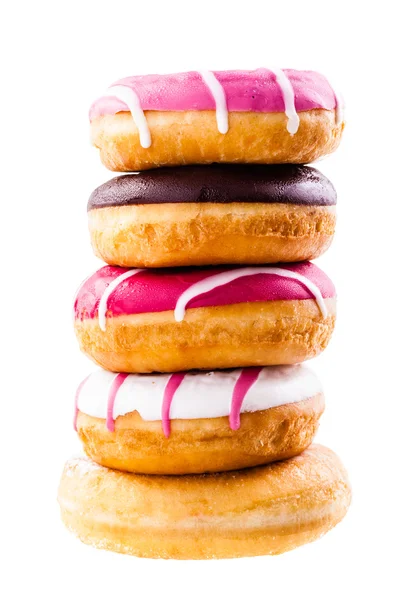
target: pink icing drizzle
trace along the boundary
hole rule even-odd
[[[177,111],[196,110],[215,110],[215,99],[198,71],[165,75],[151,75],[127,77],[116,82],[112,85],[123,85],[133,90],[137,95],[143,110]],[[214,71],[213,73],[224,89],[228,111],[277,112],[284,112],[285,108],[281,89],[277,83],[275,73],[265,68],[261,68],[253,71]],[[283,69],[293,88],[295,99],[295,107],[297,111],[316,109],[332,110],[336,108],[336,97],[334,91],[325,77],[319,73],[311,71],[300,71],[289,69]],[[89,115],[91,120],[102,115],[128,111],[127,105],[113,96],[111,92],[93,103]]]
[[[115,400],[119,389],[129,374],[125,373],[119,373],[114,379],[111,386],[108,398],[107,410],[106,427],[110,432],[114,432],[115,428],[115,422],[113,416]]]
[[[107,305],[108,317],[132,314],[159,312],[174,310],[179,297],[193,284],[213,275],[228,271],[228,268],[173,269],[145,270],[122,282],[109,297]],[[297,300],[314,299],[313,295],[301,282],[270,274],[259,274],[242,277],[198,296],[189,302],[187,308],[218,306],[248,302],[260,302],[282,300]],[[80,320],[96,318],[100,299],[108,285],[117,277],[129,270],[119,267],[104,266],[84,282],[79,291],[74,306],[75,318]],[[315,265],[309,262],[275,265],[296,272],[306,277],[318,287],[323,298],[335,297],[335,289],[330,279]]]
[[[172,402],[174,396],[176,391],[181,384],[185,376],[185,373],[175,373],[171,375],[168,381],[164,391],[162,406],[162,427],[165,437],[169,437],[171,432],[170,421],[170,410]]]
[[[240,427],[240,414],[242,405],[245,397],[248,391],[257,380],[262,370],[262,367],[258,367],[252,368],[243,369],[236,383],[233,391],[230,415],[229,416],[229,423],[232,430],[238,430]]]
[[[73,426],[75,430],[76,432],[77,430],[77,420],[79,411],[78,406],[78,404],[80,393],[84,385],[89,378],[90,376],[89,374],[80,384],[77,389],[75,396],[75,404],[74,411]]]

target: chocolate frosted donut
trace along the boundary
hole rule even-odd
[[[289,204],[305,206],[332,206],[336,204],[336,193],[331,181],[315,168],[297,165],[230,165],[214,164],[209,166],[188,166],[177,168],[163,168],[125,175],[114,178],[95,189],[89,199],[88,210],[114,206],[180,203],[268,203]]]
[[[334,232],[336,193],[330,181],[315,168],[296,165],[209,165],[158,169],[116,177],[93,191],[88,204],[89,224],[94,252],[108,264],[129,267],[148,267],[181,266],[233,263],[254,263],[294,262],[316,258],[328,248]]]

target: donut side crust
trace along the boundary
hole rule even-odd
[[[79,412],[77,422],[77,428],[85,453],[93,460],[103,466],[123,471],[147,474],[173,475],[227,471],[251,467],[292,457],[300,453],[310,445],[316,433],[324,407],[324,399],[321,393],[302,401],[276,407],[261,411],[242,413],[240,429],[236,431],[230,430],[228,417],[204,419],[175,419],[171,421],[171,435],[167,439],[162,432],[161,421],[144,421],[136,411],[118,417],[115,422],[115,432],[107,431],[105,420]]]
[[[139,171],[164,166],[175,166],[191,164],[232,163],[280,164],[284,163],[303,164],[312,162],[321,157],[332,152],[338,147],[345,123],[336,124],[335,110],[315,109],[299,112],[300,124],[297,133],[292,136],[287,130],[287,116],[283,113],[229,112],[229,131],[225,134],[218,133],[215,111],[144,111],[151,134],[152,142],[150,148],[143,148],[140,144],[138,130],[129,112],[121,112],[114,115],[104,115],[93,120],[91,124],[91,138],[93,145],[99,149],[102,162],[109,170],[122,172]]]
[[[89,228],[94,253],[108,264],[129,267],[149,268],[222,264],[254,264],[301,261],[315,259],[327,250],[333,238],[336,219],[335,206],[303,206],[290,204],[266,203],[189,203],[181,204],[167,203],[168,204],[118,206],[94,209],[88,212]]]
[[[179,476],[148,476],[124,473],[99,466],[88,459],[72,460],[65,467],[58,494],[62,519],[66,526],[84,542],[97,547],[138,556],[156,558],[195,559],[228,558],[282,553],[317,539],[337,524],[346,514],[352,496],[346,471],[333,452],[321,446],[311,446],[305,452],[294,458],[264,466],[226,473]]]
[[[187,309],[184,321],[177,323],[174,318],[173,311],[109,317],[105,333],[100,329],[97,318],[75,320],[75,331],[82,351],[103,368],[110,371],[136,373],[185,371],[194,369],[207,370],[253,366],[262,366],[299,363],[316,356],[326,347],[333,332],[336,312],[336,298],[324,299],[329,314],[324,318],[314,300],[271,301]]]

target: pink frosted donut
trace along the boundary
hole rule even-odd
[[[100,148],[102,161],[113,171],[141,170],[161,166],[176,166],[184,164],[205,164],[213,162],[286,163],[306,163],[333,151],[339,143],[343,126],[343,104],[325,77],[317,72],[260,68],[253,71],[193,71],[185,73],[128,77],[117,81],[90,108],[93,144]]]
[[[107,266],[103,267],[85,281],[79,289],[74,303],[75,327],[82,349],[105,369],[122,372],[180,371],[194,369],[209,369],[296,363],[316,355],[326,346],[333,329],[335,313],[335,289],[329,278],[317,267],[311,263],[300,263],[270,266],[156,270],[129,269]]]
[[[161,75],[132,76],[121,79],[112,84],[110,92],[93,103],[90,110],[90,120],[103,115],[129,111],[128,104],[112,94],[114,86],[124,86],[134,91],[139,98],[143,111],[173,111],[206,110],[215,111],[216,101],[213,93],[204,77],[204,72],[192,71],[184,73]],[[253,71],[240,70],[215,72],[213,74],[225,92],[227,111],[238,112],[285,112],[286,108],[282,88],[274,71],[261,68]],[[295,108],[297,112],[317,109],[336,110],[338,103],[335,93],[325,77],[315,71],[298,71],[291,69],[281,70],[292,85]]]

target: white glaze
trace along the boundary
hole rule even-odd
[[[227,104],[225,90],[212,71],[202,70],[199,73],[212,95],[216,105],[216,118],[218,130],[221,134],[226,134],[229,128]]]
[[[170,412],[170,419],[188,419],[221,417],[230,415],[233,388],[242,370],[236,369],[231,371],[199,372],[188,372],[174,396]],[[264,367],[257,380],[248,391],[244,400],[241,412],[253,412],[304,400],[322,392],[322,387],[317,377],[309,368],[302,365]],[[125,380],[119,389],[115,400],[113,413],[114,419],[136,410],[145,421],[160,421],[164,391],[171,374],[131,374]],[[105,419],[107,415],[107,404],[110,388],[116,374],[100,369],[89,376],[81,389],[77,404],[80,411],[90,416]]]
[[[268,68],[276,75],[276,81],[281,90],[285,109],[285,113],[288,119],[287,124],[287,129],[290,134],[294,135],[298,131],[300,120],[295,107],[295,99],[293,87],[289,79],[286,75],[283,70],[276,68]]]
[[[107,306],[108,300],[110,296],[117,287],[125,280],[142,271],[144,269],[132,269],[117,277],[111,282],[103,293],[100,299],[98,309],[98,318],[100,329],[104,332],[106,329],[106,322]]]
[[[208,292],[219,286],[225,285],[241,277],[260,274],[269,274],[297,280],[307,287],[308,290],[313,294],[321,312],[325,319],[328,313],[324,300],[318,287],[307,278],[298,273],[286,269],[271,267],[246,267],[231,270],[207,277],[189,287],[178,299],[174,313],[175,319],[178,322],[183,321],[185,315],[186,307],[191,300],[200,295]]]
[[[115,97],[127,105],[131,113],[134,122],[139,132],[140,145],[144,148],[149,148],[151,145],[151,136],[146,117],[142,109],[139,98],[135,92],[129,87],[121,85],[117,85],[109,88],[107,94]]]

